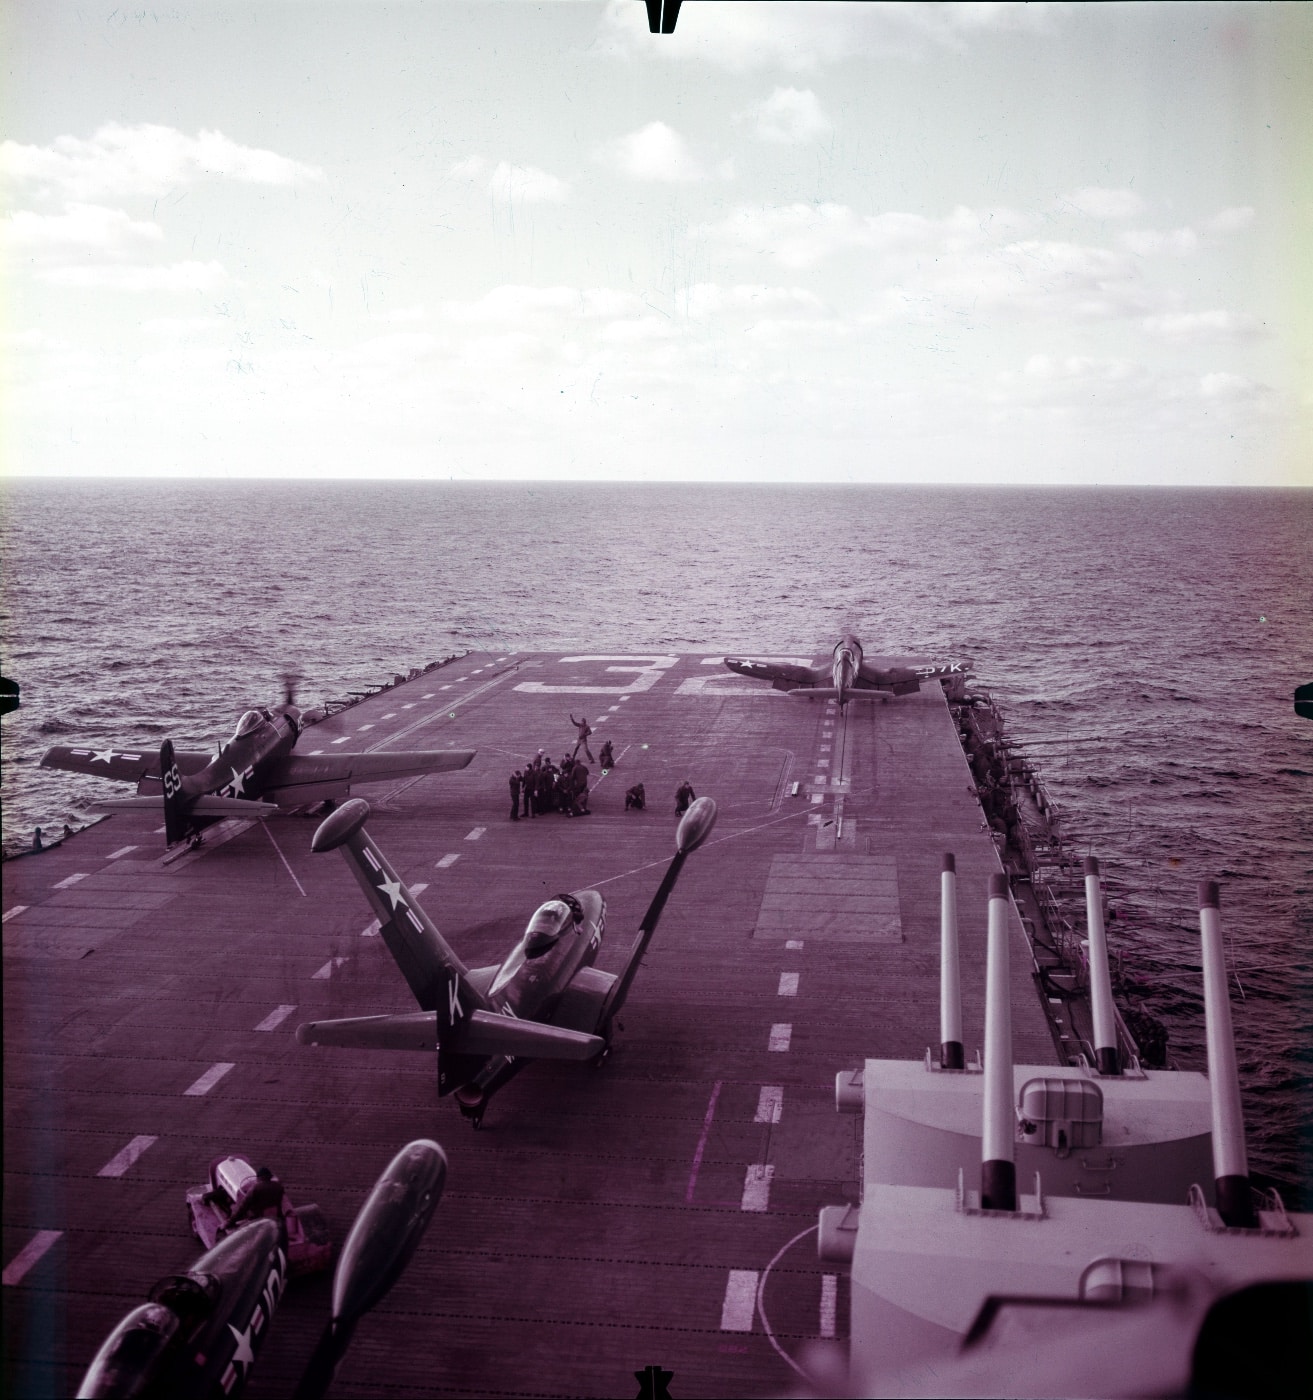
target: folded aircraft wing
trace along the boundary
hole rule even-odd
[[[91,746],[54,746],[44,754],[40,763],[41,767],[95,775],[127,782],[138,782],[145,776],[159,777],[159,749],[144,746],[133,749],[120,749],[107,746],[99,749]],[[175,760],[181,773],[199,772],[211,762],[213,755],[203,751],[175,751]]]
[[[724,663],[727,668],[747,677],[785,683],[788,688],[795,686],[815,686],[822,676],[828,679],[829,669],[818,670],[812,667],[789,663],[731,657],[724,657]]]
[[[301,790],[407,778],[464,769],[476,755],[474,750],[442,750],[438,751],[349,753],[310,755],[290,754],[267,776],[262,785],[265,794],[284,805]]]

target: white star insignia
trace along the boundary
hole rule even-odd
[[[402,893],[402,888],[399,880],[389,880],[385,878],[379,887],[380,892],[390,900],[394,910],[405,903]]]
[[[231,783],[229,785],[233,796],[243,796],[245,773],[240,773],[234,769]]]
[[[249,1325],[245,1331],[240,1331],[229,1322],[228,1327],[236,1340],[237,1344],[232,1363],[243,1365],[248,1368],[254,1363],[255,1357],[251,1344],[251,1329]]]
[[[90,760],[92,762],[101,761],[109,764],[112,760],[114,756],[114,751],[112,748],[104,751],[93,751]]]

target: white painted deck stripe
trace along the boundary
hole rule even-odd
[[[509,658],[506,656],[502,656],[495,659],[497,663],[506,661]]]
[[[758,1123],[779,1123],[782,1114],[783,1086],[764,1085],[760,1087],[758,1104],[754,1121]]]
[[[428,887],[428,883],[422,881],[410,885],[409,888],[412,894],[418,895],[424,892]]]
[[[795,972],[782,972],[780,976],[777,995],[790,997],[798,995],[799,974]]]
[[[453,687],[449,684],[445,684],[439,687],[440,690],[448,690]]]
[[[53,888],[58,889],[62,889],[67,888],[88,877],[86,871],[73,874],[54,884]]]
[[[381,719],[387,720],[396,717],[397,712],[390,712],[383,715]]]
[[[747,1167],[741,1203],[741,1211],[764,1212],[769,1209],[769,1194],[775,1166],[768,1164],[754,1164]]]
[[[406,710],[416,707],[415,706],[417,702],[410,702],[403,705],[401,709]]]
[[[315,749],[309,751],[310,756],[315,756],[323,753],[325,751],[322,749]]]
[[[768,1047],[770,1051],[786,1051],[790,1048],[792,1025],[787,1023],[777,1023],[771,1027]]]
[[[112,853],[105,858],[108,860],[116,860],[139,848],[134,844],[130,844]]]
[[[374,723],[370,722],[371,723],[365,723],[358,726],[358,732],[370,730],[374,727]]]
[[[820,1338],[836,1338],[837,1291],[838,1276],[833,1274],[824,1274],[822,1278],[820,1309]]]
[[[258,1024],[254,1029],[261,1032],[270,1032],[276,1029],[296,1008],[295,1004],[284,1004],[279,1006]]]
[[[102,1167],[96,1176],[103,1178],[115,1178],[123,1176],[130,1167],[157,1141],[157,1137],[152,1135],[139,1135]]]
[[[813,793],[811,797],[811,801],[814,805],[823,802],[823,795],[818,793]]]
[[[15,905],[5,912],[0,919],[0,923],[6,922],[11,918],[15,917],[31,906],[21,905]]]
[[[361,937],[376,937],[380,935],[381,931],[380,921],[375,919],[361,931]]]
[[[429,699],[434,698],[435,692],[430,692],[424,694],[421,698],[426,700]]]
[[[481,827],[476,827],[468,833],[464,839],[470,841],[479,839],[485,832],[487,828]]]
[[[336,969],[347,961],[347,957],[336,957],[331,959],[326,963],[312,976],[312,980],[328,980]]]
[[[458,853],[449,853],[441,858],[436,864],[436,868],[441,869],[449,868],[452,865],[460,858]]]
[[[787,950],[802,950],[804,947],[804,940],[791,939],[786,941],[785,946]]]
[[[204,1096],[227,1074],[235,1067],[233,1063],[220,1062],[215,1064],[208,1070],[188,1088],[184,1092],[184,1096]]]
[[[815,765],[819,768],[826,768],[830,766],[831,762],[829,758],[818,758]],[[822,776],[822,781],[824,780]]]
[[[341,744],[347,742],[350,736],[343,736],[330,742],[334,745]]]
[[[721,1330],[744,1332],[752,1332],[759,1276],[757,1271],[743,1270],[730,1270],[722,1309]]]
[[[37,1263],[62,1235],[63,1231],[53,1230],[42,1230],[37,1233],[3,1270],[3,1285],[8,1286],[16,1286],[30,1270]]]

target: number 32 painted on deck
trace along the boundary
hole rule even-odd
[[[518,691],[543,694],[629,694],[648,690],[656,684],[666,670],[676,665],[680,657],[668,655],[627,656],[622,655],[579,655],[560,658],[560,664],[577,664],[597,662],[623,662],[632,664],[606,665],[603,669],[608,673],[633,673],[633,681],[617,685],[562,684],[558,685],[535,681],[522,682],[513,688]]]

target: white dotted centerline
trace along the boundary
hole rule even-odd
[[[312,975],[312,980],[326,980],[330,978],[335,970],[346,962],[347,958],[342,956],[332,958],[320,968],[317,972]]]
[[[771,1027],[768,1046],[769,1051],[784,1052],[789,1050],[791,1041],[792,1026],[788,1023],[777,1023]]]
[[[486,827],[476,827],[469,832],[464,839],[468,841],[479,840],[486,830]]]
[[[800,974],[793,972],[781,972],[777,992],[780,997],[792,997],[797,995]]]
[[[383,715],[382,718],[384,720],[390,719],[396,717],[397,712],[390,712]],[[409,708],[408,706],[405,708]]]
[[[376,937],[380,935],[381,929],[380,920],[376,919],[369,923],[361,932],[361,937]]]
[[[284,1004],[279,1006],[259,1023],[254,1029],[261,1032],[270,1032],[276,1029],[296,1008],[295,1004]]]
[[[803,940],[791,939],[786,941],[785,947],[789,950],[800,950],[804,948],[804,944]]]
[[[123,1176],[126,1172],[158,1138],[152,1135],[139,1135],[102,1167],[96,1176],[103,1178],[114,1178]]]
[[[86,872],[79,872],[71,875],[53,885],[54,889],[62,889],[67,888],[80,881],[88,877]]]
[[[759,1098],[754,1123],[777,1123],[781,1120],[783,1095],[783,1086],[766,1085],[760,1087]]]
[[[347,742],[350,736],[343,736],[330,742],[335,745]]]
[[[775,1168],[770,1164],[754,1164],[747,1167],[740,1209],[746,1212],[764,1212],[768,1210],[770,1186]]]
[[[138,849],[137,845],[131,844],[119,849],[106,857],[107,860],[117,860],[135,850]]]
[[[16,1286],[23,1278],[41,1259],[62,1235],[63,1231],[53,1230],[40,1230],[3,1270],[3,1285],[8,1286]]]
[[[758,1270],[730,1270],[722,1309],[721,1330],[741,1332],[752,1332],[759,1278]]]
[[[21,905],[15,905],[5,912],[0,919],[0,923],[6,922],[10,919],[26,911],[31,906]]]
[[[373,723],[365,723],[358,726],[358,732],[370,730],[375,727]]]
[[[440,860],[436,862],[436,868],[441,869],[445,869],[451,866],[460,858],[458,853],[450,853],[443,856]]]
[[[820,1337],[824,1339],[834,1338],[836,1333],[837,1292],[838,1276],[833,1274],[824,1274],[822,1280],[820,1311]]]
[[[234,1064],[221,1062],[214,1065],[184,1091],[184,1096],[204,1096],[227,1074],[234,1068]]]

